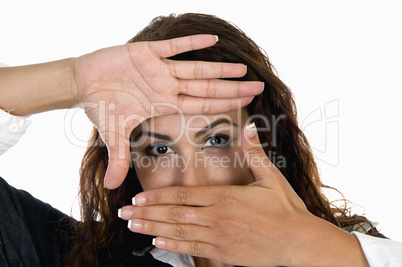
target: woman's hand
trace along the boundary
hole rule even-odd
[[[196,35],[164,41],[134,43],[105,49],[77,58],[73,66],[75,87],[73,92],[77,101],[85,110],[87,115],[98,129],[109,150],[109,164],[105,179],[105,187],[112,189],[118,187],[124,179],[128,171],[130,159],[129,150],[129,137],[132,130],[141,122],[151,117],[181,112],[189,114],[206,114],[226,112],[249,104],[254,96],[262,92],[264,83],[258,82],[240,82],[219,80],[218,78],[228,78],[241,77],[246,74],[246,66],[238,64],[186,61],[174,61],[165,59],[187,51],[201,49],[214,45],[217,40],[215,36],[209,35]]]
[[[255,126],[244,130],[242,136],[242,148],[251,170],[257,181],[248,186],[171,187],[152,190],[139,193],[135,198],[135,206],[125,206],[121,212],[122,218],[131,220],[130,229],[135,232],[156,236],[155,243],[156,247],[166,250],[206,258],[218,260],[227,264],[248,266],[366,266],[365,258],[355,237],[332,225],[310,214],[303,203],[280,172],[269,160],[260,145]],[[246,130],[250,135],[245,135]]]
[[[242,77],[246,74],[246,66],[239,64],[186,61],[173,61],[166,58],[188,51],[213,46],[217,40],[214,35],[195,35],[166,41],[136,43],[102,49],[80,57],[33,65],[7,68],[0,68],[0,108],[6,110],[15,115],[27,115],[57,109],[63,109],[79,106],[84,108],[89,118],[98,129],[109,150],[109,164],[105,179],[105,186],[110,189],[118,187],[126,176],[129,166],[129,135],[138,124],[150,117],[182,112],[190,114],[213,113],[220,113],[243,107],[252,101],[253,96],[259,94],[263,89],[263,82],[238,82],[218,79]]]

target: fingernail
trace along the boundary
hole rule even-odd
[[[144,197],[133,197],[132,200],[132,204],[135,205],[140,205],[145,204],[146,200]]]
[[[130,220],[129,222],[128,220],[128,224],[127,227],[132,230],[134,231],[138,231],[142,229],[142,222],[138,221],[134,221]]]
[[[152,242],[152,246],[153,245],[159,248],[164,248],[166,245],[166,241],[162,238],[157,238],[159,239],[153,238]]]
[[[130,219],[132,217],[133,213],[131,209],[126,208],[122,209],[121,207],[118,211],[118,217],[124,219]]]
[[[256,136],[257,134],[257,130],[254,122],[252,123],[247,125],[246,128],[247,136],[250,138],[252,138]]]
[[[216,35],[214,35],[216,39],[216,43],[217,42],[219,41],[219,37]]]

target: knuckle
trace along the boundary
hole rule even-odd
[[[176,64],[169,64],[169,69],[171,76],[176,77],[177,77],[178,73],[177,75],[177,68]]]
[[[177,106],[181,108],[181,106],[182,108],[185,102],[184,99],[185,101],[185,97],[184,97],[181,95],[180,94],[177,98]]]
[[[232,102],[231,100],[229,106],[231,110],[239,109],[240,106],[241,108],[241,100],[238,100],[232,99]]]
[[[180,210],[176,207],[173,207],[169,209],[168,214],[168,219],[171,221],[175,222],[179,221],[179,220],[181,216]]]
[[[173,235],[178,238],[183,239],[187,236],[187,232],[185,228],[182,224],[175,224],[174,228],[173,229]]]
[[[217,229],[224,231],[227,227],[235,225],[236,223],[237,222],[233,221],[233,216],[232,216],[229,214],[221,214],[217,216],[211,221],[211,225]]]
[[[177,251],[178,250],[180,246],[179,247],[179,242],[176,240],[172,240],[170,244],[171,248],[173,251]]]
[[[179,203],[187,203],[189,200],[189,191],[184,187],[179,187],[176,193],[176,198]]]
[[[183,94],[188,95],[189,87],[189,81],[187,80],[180,80],[178,83],[178,92],[179,94]]]
[[[224,77],[223,73],[224,75],[224,65],[222,62],[220,65],[220,71],[219,78],[220,78]]]
[[[190,36],[189,39],[189,43],[190,49],[191,51],[196,50],[195,45],[194,45],[196,41],[194,37],[192,36]]]
[[[141,219],[147,219],[147,210],[144,208],[142,208],[140,213],[141,215]]]
[[[208,82],[207,89],[207,97],[216,97],[217,92],[216,85],[213,81],[209,80]]]
[[[201,63],[197,62],[195,62],[194,65],[193,73],[194,77],[195,78],[197,79],[202,77],[203,75],[203,65]]]
[[[155,235],[157,229],[155,224],[151,222],[147,222],[143,224],[143,225],[145,232],[151,235]]]
[[[248,152],[251,154],[259,154],[263,152],[261,144],[257,143],[259,144],[254,143],[250,143],[249,145]]]
[[[190,249],[191,255],[196,256],[201,255],[202,251],[202,246],[201,244],[196,242],[192,242],[190,245]]]
[[[179,53],[179,49],[178,44],[176,40],[171,39],[170,41],[169,39],[169,46],[171,51],[172,52],[170,53],[175,55]]]
[[[241,204],[241,202],[236,195],[232,195],[226,194],[225,197],[223,197],[221,201],[220,201],[223,206],[228,208],[237,207]]]
[[[237,97],[240,97],[241,93],[240,95],[241,89],[241,85],[242,85],[239,81],[237,84],[237,91],[236,89],[237,93]]]

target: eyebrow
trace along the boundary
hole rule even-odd
[[[227,124],[233,126],[238,127],[238,124],[233,122],[233,121],[224,118],[215,121],[208,125],[203,128],[195,134],[195,138],[197,138],[213,128],[221,124]],[[153,132],[146,131],[142,131],[138,133],[134,139],[135,142],[140,136],[145,135],[167,141],[173,142],[172,138],[170,136]]]
[[[145,131],[141,131],[134,139],[135,142],[140,136],[145,135],[152,137],[155,137],[162,140],[173,142],[173,141],[170,136],[157,133],[153,132]]]
[[[206,126],[196,133],[195,136],[197,138],[213,128],[221,124],[228,124],[232,126],[238,127],[238,124],[237,124],[230,120],[224,118],[222,119],[217,120]]]

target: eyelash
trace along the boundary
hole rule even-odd
[[[231,142],[232,141],[230,137],[226,135],[220,134],[216,134],[218,135],[214,135],[208,136],[205,140],[204,138],[203,144],[201,148],[203,149],[207,148],[220,149],[226,148]],[[145,151],[149,156],[153,156],[156,157],[175,152],[170,146],[164,143],[154,143],[156,144],[149,145],[145,150]],[[211,141],[213,138],[218,139],[216,138],[224,139],[223,143],[222,144],[214,145]],[[152,151],[159,148],[163,148],[163,147],[167,148],[165,153],[160,153],[156,151]],[[207,142],[211,143],[209,144],[211,145],[206,145]]]
[[[220,134],[216,134],[218,135],[212,135],[206,138],[203,143],[205,144],[202,146],[202,148],[206,148],[208,147],[221,149],[227,147],[231,142],[232,141],[230,137],[226,135]],[[219,138],[224,139],[224,143],[223,144],[219,144],[216,146],[212,145],[212,144],[211,140],[213,139],[211,138]],[[211,144],[211,146],[204,146],[209,141]]]
[[[164,143],[154,143],[156,144],[149,145],[145,150],[146,154],[150,156],[155,156],[155,157],[164,155],[168,153],[174,152],[174,150],[168,145]],[[167,147],[167,152],[161,154],[154,151],[153,150],[158,148],[159,147]],[[172,151],[169,151],[170,150]]]

